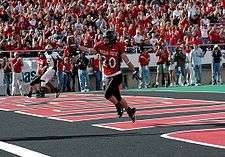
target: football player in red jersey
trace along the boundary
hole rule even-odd
[[[122,79],[121,64],[122,60],[128,65],[129,69],[133,72],[133,76],[137,79],[139,79],[138,73],[135,70],[133,65],[129,60],[125,53],[125,47],[123,43],[117,42],[116,37],[116,36],[113,30],[107,30],[103,35],[104,41],[101,41],[95,44],[94,48],[88,48],[81,46],[78,47],[81,51],[85,51],[91,53],[97,54],[97,53],[101,55],[102,59],[103,73],[106,81],[106,85],[105,98],[114,104],[116,107],[119,117],[122,117],[123,113],[123,109],[124,107],[127,112],[133,123],[134,121],[135,123],[135,115],[136,109],[134,108],[130,108],[127,103],[125,99],[121,97],[120,88],[121,83],[122,85]]]

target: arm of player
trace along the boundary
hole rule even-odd
[[[80,51],[84,51],[89,53],[90,54],[97,54],[97,51],[94,49],[93,48],[89,48],[82,46],[79,45],[78,48]]]
[[[123,60],[131,71],[134,72],[135,72],[135,70],[134,66],[130,61],[125,53],[122,53],[121,56]]]
[[[131,71],[132,71],[133,75],[133,78],[137,79],[135,80],[139,80],[142,78],[140,78],[138,73],[135,69],[134,66],[129,60],[126,54],[124,53],[122,53],[121,56],[123,60]]]

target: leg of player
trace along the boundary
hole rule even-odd
[[[40,96],[43,97],[44,97],[47,89],[46,90],[46,86],[48,86],[55,91],[56,95],[56,97],[59,97],[60,93],[60,90],[52,85],[53,84],[49,83],[50,79],[51,81],[55,75],[55,70],[52,68],[48,68],[46,72],[42,75],[40,81],[41,79],[41,83]]]
[[[123,108],[119,101],[117,100],[115,96],[111,96],[110,98],[105,98],[114,104],[116,108],[118,116],[120,117],[118,118],[121,118],[123,114]]]
[[[121,117],[123,113],[123,109],[124,107],[129,116],[132,120],[134,123],[135,121],[135,113],[136,109],[134,108],[130,108],[124,98],[123,100],[120,93],[119,85],[120,86],[122,82],[122,74],[119,75],[115,76],[111,78],[106,78],[109,79],[105,82],[107,82],[107,87],[105,93],[105,98],[110,101],[116,106],[119,117]]]
[[[128,116],[130,117],[133,123],[135,122],[136,118],[135,114],[136,110],[136,108],[130,108],[128,105],[128,104],[124,98],[122,98],[120,102],[120,104],[124,107],[127,112]]]
[[[32,97],[33,89],[34,86],[41,83],[41,77],[39,76],[35,76],[31,83],[30,82],[29,92],[27,96],[30,97]],[[37,94],[39,92],[37,89]]]
[[[60,94],[60,89],[56,87],[55,87],[49,82],[45,85],[49,86],[52,90],[53,89],[56,95],[56,98],[58,98]]]

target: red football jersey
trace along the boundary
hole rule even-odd
[[[44,70],[46,69],[42,69],[46,66],[47,66],[47,59],[43,57],[41,58],[40,56],[37,60],[37,65],[38,65],[37,69],[37,73],[38,75],[42,75],[45,71]]]
[[[103,72],[106,77],[114,76],[121,73],[121,63],[122,61],[121,54],[125,52],[125,45],[119,42],[114,43],[112,47],[108,47],[107,45],[102,42],[98,42],[94,47],[94,48],[98,53],[102,55],[103,61]]]

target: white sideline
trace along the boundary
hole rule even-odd
[[[3,150],[12,154],[16,155],[20,157],[51,157],[31,150],[18,146],[4,142],[1,142],[0,140],[0,150]]]

